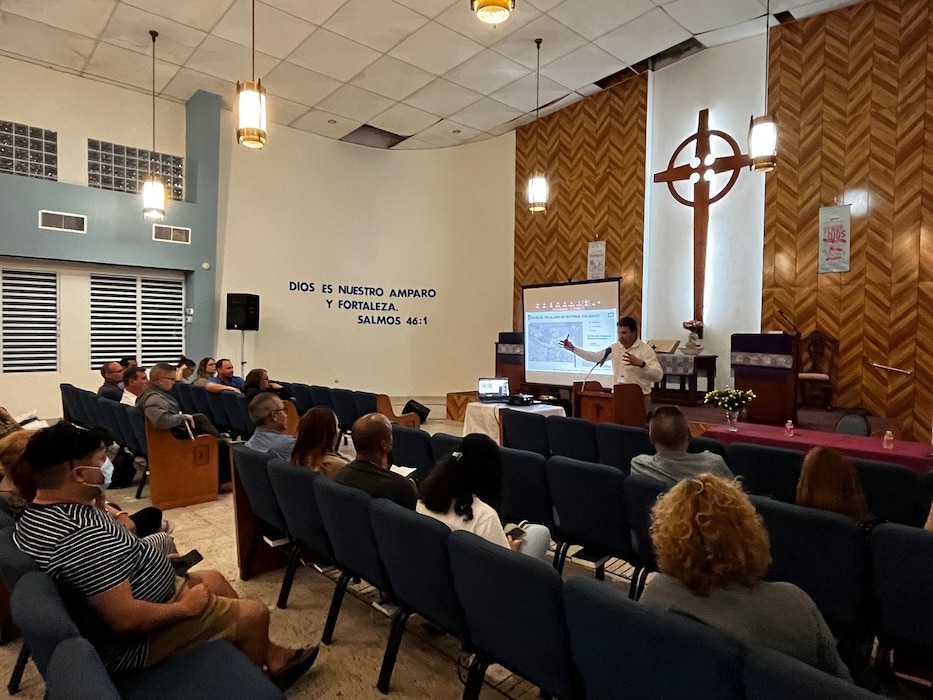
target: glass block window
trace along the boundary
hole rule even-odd
[[[12,269],[3,269],[0,275],[0,301],[2,324],[2,369],[4,373],[57,372],[59,359],[59,294],[57,273],[49,271],[36,271]]]
[[[88,186],[102,189],[137,194],[141,192],[143,182],[150,173],[150,158],[152,174],[159,176],[165,185],[167,198],[180,201],[184,199],[184,163],[181,157],[88,138]]]
[[[0,173],[10,173],[33,178],[58,181],[58,149],[57,132],[14,122],[0,120]]]

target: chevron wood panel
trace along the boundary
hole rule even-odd
[[[526,285],[586,279],[587,244],[595,239],[607,241],[607,275],[622,276],[620,311],[640,319],[642,293],[647,106],[647,75],[641,75],[598,93],[531,124],[519,128],[516,133],[516,195],[513,327],[521,331],[521,287]],[[538,167],[546,172],[551,189],[547,212],[540,214],[528,213],[525,191],[528,176]]]
[[[769,99],[779,126],[779,167],[766,181],[766,219],[762,316],[764,328],[776,327],[778,308],[797,320],[804,333],[818,327],[841,341],[837,369],[837,405],[863,406],[880,415],[897,418],[900,436],[929,440],[933,410],[933,166],[933,15],[927,0],[867,0],[860,4],[778,27],[772,34]],[[850,272],[817,275],[818,207],[831,205],[837,200],[853,204]],[[872,361],[913,371],[910,376],[885,372],[871,366]]]

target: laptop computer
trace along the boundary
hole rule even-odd
[[[478,391],[480,398],[480,402],[487,403],[497,403],[506,402],[510,395],[509,381],[508,378],[481,378],[478,382]]]

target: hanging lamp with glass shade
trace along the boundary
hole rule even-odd
[[[152,161],[155,150],[155,106],[156,102],[155,81],[155,45],[158,32],[154,30],[149,30],[152,46],[152,148],[150,152],[148,174],[143,184],[142,190],[143,212],[145,218],[151,220],[163,220],[165,213],[165,202],[166,198],[165,187],[161,179],[152,172]]]
[[[766,3],[765,26],[765,78],[764,82],[765,92],[765,107],[763,116],[751,117],[748,140],[748,151],[751,162],[750,168],[755,171],[762,172],[771,172],[777,165],[777,130],[775,122],[768,113],[768,99],[770,44],[770,0]]]
[[[528,205],[531,212],[546,212],[549,190],[548,183],[544,172],[539,169],[534,171],[528,181],[527,190]],[[535,41],[537,49],[536,88],[535,131],[535,151],[539,152],[540,140],[540,135],[538,122],[540,105],[540,54],[542,39],[538,37]]]
[[[234,117],[238,143],[250,148],[260,149],[266,144],[266,92],[261,83],[261,79],[257,80],[255,76],[255,0],[252,0],[252,78],[251,82],[237,82],[236,97],[234,104]]]
[[[480,21],[488,24],[495,25],[502,23],[509,18],[515,6],[515,0],[470,0],[470,7]]]

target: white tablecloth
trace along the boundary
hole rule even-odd
[[[463,433],[464,436],[471,433],[481,433],[487,435],[498,444],[500,443],[500,423],[499,412],[504,409],[536,413],[547,416],[549,415],[566,416],[564,407],[547,404],[535,404],[527,406],[511,406],[505,403],[489,403],[473,402],[466,405],[466,409]]]

